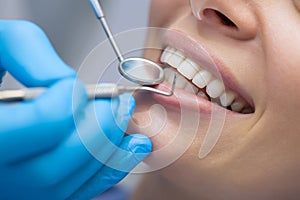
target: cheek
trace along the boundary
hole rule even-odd
[[[151,6],[150,15],[149,25],[152,27],[166,27],[174,21],[182,10],[189,8],[189,0],[152,0]]]
[[[267,94],[269,109],[271,109],[281,117],[294,116],[299,116],[298,112],[300,108],[300,92],[299,88],[300,84],[300,58],[299,54],[300,50],[300,35],[298,34],[300,31],[300,21],[292,20],[295,22],[288,25],[284,25],[277,27],[273,27],[272,32],[278,33],[267,39],[266,39],[268,47],[267,46],[268,54],[267,52],[266,75],[265,80],[267,88]],[[297,17],[300,19],[300,16]]]

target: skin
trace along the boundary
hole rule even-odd
[[[235,117],[227,117],[223,128],[221,137],[211,153],[203,159],[199,159],[198,155],[201,144],[209,126],[208,116],[201,117],[201,124],[196,130],[197,134],[192,144],[181,157],[171,164],[154,172],[148,173],[132,199],[261,199],[300,199],[300,161],[299,157],[300,149],[300,113],[300,94],[299,90],[300,80],[300,55],[300,1],[294,0],[234,0],[230,1],[216,0],[201,0],[202,4],[201,11],[203,20],[199,20],[192,14],[189,0],[153,0],[150,15],[150,26],[181,30],[213,52],[230,70],[243,90],[249,95],[255,106],[254,114]],[[155,152],[169,144],[178,129],[185,131],[187,127],[179,127],[180,121],[180,113],[174,109],[164,106],[167,113],[166,127],[156,135],[151,135],[151,126],[146,126],[153,119],[161,119],[161,112],[153,109],[153,105],[158,104],[151,96],[141,95],[136,97],[137,103],[136,113],[132,120],[131,131],[142,132],[150,135]],[[216,15],[209,15],[210,11],[218,10],[233,22],[234,26],[227,25]],[[162,156],[149,157],[147,162],[150,166],[155,159],[160,160],[174,155],[170,153]],[[148,52],[147,56],[154,60],[158,60],[161,51]],[[156,41],[156,36],[150,35],[149,42]],[[195,113],[202,112],[196,109]],[[147,111],[152,110],[152,115]]]

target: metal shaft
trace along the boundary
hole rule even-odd
[[[117,55],[119,62],[121,62],[125,59],[124,58],[121,52],[119,47],[116,42],[114,37],[109,26],[107,22],[102,8],[98,0],[90,0],[90,3],[94,11],[96,16],[99,20],[104,30],[106,35],[110,42],[116,55]]]
[[[143,86],[124,86],[115,84],[89,85],[86,86],[87,96],[88,94],[88,99],[107,98],[112,98],[124,93],[129,92],[134,92],[138,91],[145,92],[150,92],[166,96],[171,96],[173,95],[176,82],[176,74],[174,74],[174,77],[171,89],[170,91],[164,91],[156,89],[151,87]],[[29,88],[17,90],[8,90],[0,91],[0,103],[3,102],[17,102],[25,100],[30,100],[35,98],[43,93],[43,92],[47,89],[42,87],[38,87],[36,88]]]

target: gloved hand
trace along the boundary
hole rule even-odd
[[[151,152],[151,143],[147,137],[140,135],[131,135],[124,138],[124,131],[134,109],[134,98],[129,95],[123,95],[114,99],[101,99],[93,101],[88,101],[83,84],[76,79],[76,73],[59,58],[44,33],[34,24],[22,21],[8,21],[0,20],[0,70],[6,70],[27,87],[43,86],[48,88],[42,95],[33,100],[14,104],[0,104],[0,199],[88,199],[104,191],[118,182],[134,167]]]

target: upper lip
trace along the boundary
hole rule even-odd
[[[164,36],[164,46],[170,46],[175,48],[183,52],[185,56],[193,60],[197,63],[204,69],[211,72],[217,78],[222,80],[227,87],[236,92],[243,98],[254,108],[253,102],[249,95],[243,90],[235,77],[232,73],[230,69],[211,51],[203,46],[203,45],[196,41],[186,34],[178,30],[168,30]]]

